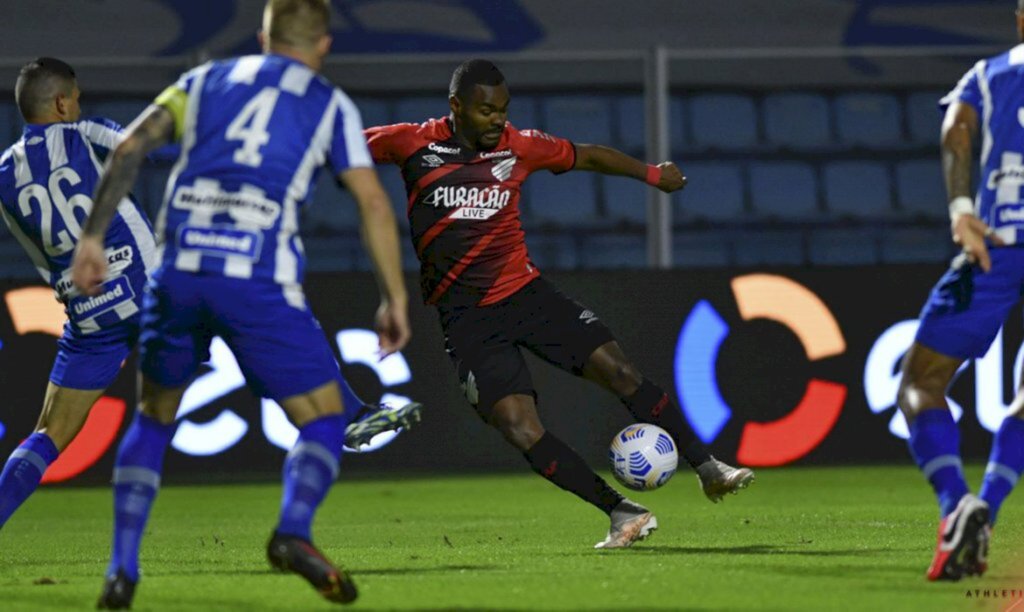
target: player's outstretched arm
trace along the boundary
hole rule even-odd
[[[382,357],[401,350],[407,343],[411,335],[408,319],[408,298],[402,274],[397,225],[389,199],[382,187],[375,171],[371,168],[352,168],[342,173],[339,178],[355,197],[360,212],[362,237],[372,262],[381,294],[381,305],[377,312],[376,323]]]
[[[175,121],[170,112],[160,106],[150,105],[129,128],[126,137],[109,156],[105,170],[97,187],[92,208],[77,246],[72,266],[72,279],[79,290],[89,295],[95,294],[103,283],[106,273],[106,257],[104,253],[104,238],[118,204],[129,191],[135,180],[141,163],[150,152],[171,141],[175,132]]]
[[[573,169],[592,171],[610,175],[628,176],[645,182],[665,192],[672,192],[683,188],[688,182],[677,166],[670,160],[657,165],[649,165],[613,148],[599,145],[576,144],[576,160]]]
[[[970,185],[972,161],[972,141],[978,129],[977,111],[969,103],[955,102],[947,109],[942,128],[941,151],[943,173],[948,196],[953,241],[960,244],[972,263],[977,263],[986,273],[992,267],[986,243],[986,238],[994,244],[1001,245],[1002,241],[985,223],[974,215],[974,205],[970,193]]]

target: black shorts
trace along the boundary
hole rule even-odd
[[[440,307],[439,312],[448,354],[456,368],[465,395],[481,417],[488,423],[494,403],[514,393],[537,396],[521,348],[526,348],[542,359],[578,376],[592,352],[614,339],[612,333],[591,311],[560,292],[543,278],[537,278],[515,294],[495,304],[484,307]]]

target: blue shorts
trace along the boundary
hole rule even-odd
[[[164,387],[179,387],[189,382],[203,362],[209,360],[209,344],[214,336],[220,336],[231,349],[250,388],[257,395],[278,401],[310,391],[340,376],[334,354],[320,326],[307,306],[300,285],[283,286],[273,282],[185,272],[165,268],[157,273],[144,297],[140,341],[140,369],[148,379]]]
[[[921,322],[915,341],[939,353],[966,360],[983,356],[988,350],[1012,308],[1019,302],[1024,291],[1024,247],[1003,247],[990,249],[992,265],[990,272],[984,274],[979,267],[967,263],[963,257],[958,257],[932,290],[920,316]]]
[[[125,360],[133,349],[138,339],[138,325],[139,317],[135,316],[106,329],[89,334],[83,334],[69,322],[65,324],[63,334],[58,340],[58,353],[50,374],[49,379],[53,384],[71,389],[88,390],[106,389],[114,382]]]

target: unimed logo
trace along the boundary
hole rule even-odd
[[[230,449],[249,433],[249,423],[229,407],[225,407],[214,417],[199,423],[187,419],[189,415],[243,387],[245,381],[237,362],[225,342],[216,336],[210,346],[209,371],[196,378],[184,394],[178,416],[180,425],[171,444],[177,451],[194,456],[216,455]],[[80,433],[43,475],[43,483],[59,482],[74,478],[96,463],[111,447],[126,416],[127,402],[123,398],[103,396],[92,409]],[[386,389],[379,402],[399,406],[411,401],[408,397],[389,392],[389,388],[411,381],[411,371],[404,357],[398,352],[381,361],[377,357],[377,335],[368,329],[346,329],[338,332],[335,337],[343,362],[351,364],[362,364],[374,371]],[[56,337],[61,335],[66,318],[63,308],[54,298],[51,288],[29,287],[8,291],[4,297],[16,334],[43,333]],[[282,408],[272,400],[263,397],[260,402],[262,435],[272,444],[287,451],[294,445],[299,432],[288,420]],[[357,451],[363,453],[377,450],[392,441],[399,433],[392,431],[379,434]],[[6,435],[4,425],[0,422],[0,436]]]
[[[716,365],[719,349],[730,332],[729,326],[708,301],[702,299],[692,308],[678,336],[675,359],[675,380],[682,410],[699,437],[706,443],[713,441],[733,417],[733,411],[722,398],[716,375]],[[809,360],[813,362],[842,354],[846,349],[846,343],[834,316],[818,296],[802,285],[785,277],[766,274],[752,274],[733,278],[731,286],[742,320],[768,319],[786,326],[797,336]],[[812,378],[807,383],[803,398],[786,416],[771,422],[748,421],[744,424],[737,454],[739,463],[754,466],[774,466],[789,463],[804,456],[818,446],[830,432],[838,419],[847,395],[846,384]]]

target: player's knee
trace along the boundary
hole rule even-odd
[[[544,434],[544,430],[534,410],[527,409],[515,403],[504,403],[500,402],[495,407],[491,420],[491,424],[498,429],[509,443],[522,450],[526,450],[533,446]]]
[[[897,405],[909,422],[924,409],[945,406],[945,389],[949,382],[934,374],[909,371],[904,371],[897,394]]]
[[[639,372],[632,364],[626,361],[620,361],[615,363],[611,371],[609,381],[610,385],[616,394],[620,397],[628,397],[636,393],[643,381],[642,375]]]

